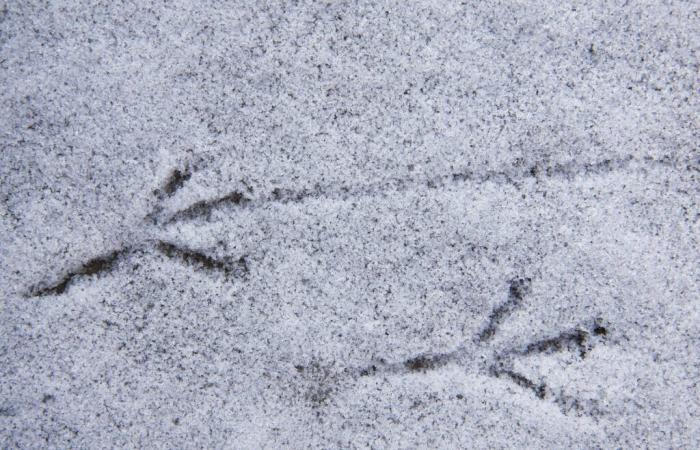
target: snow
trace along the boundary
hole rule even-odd
[[[120,4],[9,2],[0,13],[1,48],[0,157],[0,445],[4,448],[561,448],[699,448],[700,286],[698,179],[697,12],[689,2],[591,2],[238,3],[191,2]]]

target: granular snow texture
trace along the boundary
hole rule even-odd
[[[700,448],[700,5],[694,1],[274,2],[113,2],[8,0],[0,11],[0,448]]]

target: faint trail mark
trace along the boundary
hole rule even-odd
[[[529,167],[513,166],[507,170],[475,172],[467,169],[426,179],[402,178],[392,178],[372,183],[357,185],[336,185],[322,186],[317,184],[312,187],[298,190],[275,188],[268,194],[253,198],[248,198],[238,190],[232,191],[221,197],[199,201],[184,209],[169,214],[154,221],[166,225],[185,220],[192,220],[209,217],[212,212],[223,207],[257,208],[276,203],[282,204],[301,203],[309,199],[344,200],[362,197],[381,197],[393,194],[427,187],[429,189],[444,189],[465,184],[481,184],[487,182],[508,184],[518,187],[527,180],[556,179],[572,180],[580,176],[600,175],[625,170],[640,169],[652,166],[668,166],[669,162],[665,160],[635,160],[632,156],[614,159],[605,159],[597,162],[556,164],[544,166],[534,165]]]

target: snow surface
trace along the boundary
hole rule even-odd
[[[696,1],[606,2],[491,1],[479,2],[163,2],[6,1],[0,9],[0,412],[0,448],[700,448],[700,140],[699,9]]]

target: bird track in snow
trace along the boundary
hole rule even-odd
[[[253,207],[257,204],[276,203],[299,203],[311,198],[343,199],[366,196],[385,195],[390,192],[417,189],[421,186],[432,189],[473,181],[481,183],[494,180],[516,185],[527,178],[549,177],[570,178],[583,174],[606,173],[627,168],[632,160],[628,158],[617,161],[607,160],[599,163],[552,167],[542,171],[532,168],[518,172],[488,172],[478,175],[468,171],[433,178],[420,183],[413,180],[399,179],[363,186],[330,187],[296,191],[276,188],[265,198],[255,200],[238,191],[233,191],[221,197],[198,201],[183,209],[163,217],[161,202],[174,196],[191,178],[193,171],[189,168],[175,169],[154,194],[158,200],[151,214],[146,217],[158,229],[179,221],[210,217],[213,210],[226,206]],[[598,343],[605,342],[608,332],[599,319],[592,319],[586,324],[553,336],[534,341],[524,346],[492,354],[485,363],[480,364],[478,371],[496,379],[504,379],[529,392],[539,400],[555,402],[564,414],[572,412],[594,416],[600,412],[596,401],[578,399],[548,386],[544,381],[530,378],[512,368],[514,359],[536,354],[551,354],[568,352],[583,360]],[[68,271],[56,283],[44,283],[30,288],[26,296],[35,297],[65,294],[76,278],[100,276],[113,270],[121,260],[136,252],[153,251],[192,268],[222,274],[227,278],[244,279],[250,270],[246,256],[218,259],[201,251],[163,240],[157,239],[129,243],[104,255],[93,258]],[[381,359],[359,368],[344,368],[342,372],[356,377],[425,373],[451,364],[464,365],[467,352],[464,346],[450,352],[420,354],[399,362],[391,363]],[[495,307],[487,318],[486,324],[473,340],[479,348],[488,345],[511,314],[522,306],[524,299],[530,292],[530,278],[520,278],[509,281],[507,299]],[[299,372],[304,373],[304,367],[296,366]]]

